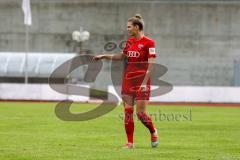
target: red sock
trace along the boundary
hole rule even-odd
[[[155,128],[154,127],[151,119],[146,113],[140,112],[138,114],[137,112],[138,119],[141,120],[142,123],[149,129],[150,133],[154,133],[155,132]]]
[[[124,120],[125,126],[125,130],[127,135],[128,143],[133,143],[133,139],[134,127],[133,112],[133,108],[125,108],[125,116]]]

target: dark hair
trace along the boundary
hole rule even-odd
[[[144,27],[144,22],[140,14],[136,14],[135,16],[128,19],[128,22],[133,22],[131,23],[135,26],[138,25],[140,30],[142,31]]]

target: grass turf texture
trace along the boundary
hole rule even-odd
[[[0,104],[0,160],[7,160],[91,160],[95,159],[100,160],[126,159],[151,160],[151,159],[170,160],[240,160],[240,108],[206,107],[200,107],[154,106],[148,106],[148,113],[157,114],[157,119],[153,116],[153,121],[160,134],[160,143],[158,148],[154,149],[150,148],[150,136],[148,130],[135,118],[135,149],[131,150],[121,149],[126,141],[125,133],[123,123],[123,107],[121,106],[109,113],[99,118],[93,120],[82,122],[67,122],[59,120],[55,115],[54,111],[55,103],[8,103],[4,102]],[[174,120],[170,118],[169,120],[159,119],[159,109],[162,114],[171,115],[189,115],[190,108],[192,112],[192,120],[184,118],[179,121]],[[90,110],[96,106],[95,104],[74,104],[72,108],[72,112],[77,113]]]

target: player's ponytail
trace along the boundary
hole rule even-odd
[[[132,22],[132,23],[135,27],[136,25],[139,26],[139,30],[142,31],[144,27],[144,22],[140,14],[136,14],[135,16],[128,19],[128,22]]]
[[[136,14],[135,17],[139,19],[143,19],[142,18],[140,14]]]

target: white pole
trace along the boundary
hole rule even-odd
[[[25,84],[29,83],[28,82],[28,59],[29,45],[29,27],[27,24],[25,28],[26,32],[25,47]]]
[[[25,67],[25,84],[29,83],[28,82],[28,59],[29,43],[29,26],[33,25],[32,24],[31,7],[30,0],[23,0],[22,3],[22,7],[24,14],[24,21],[26,34],[25,45],[25,59],[24,63]]]

